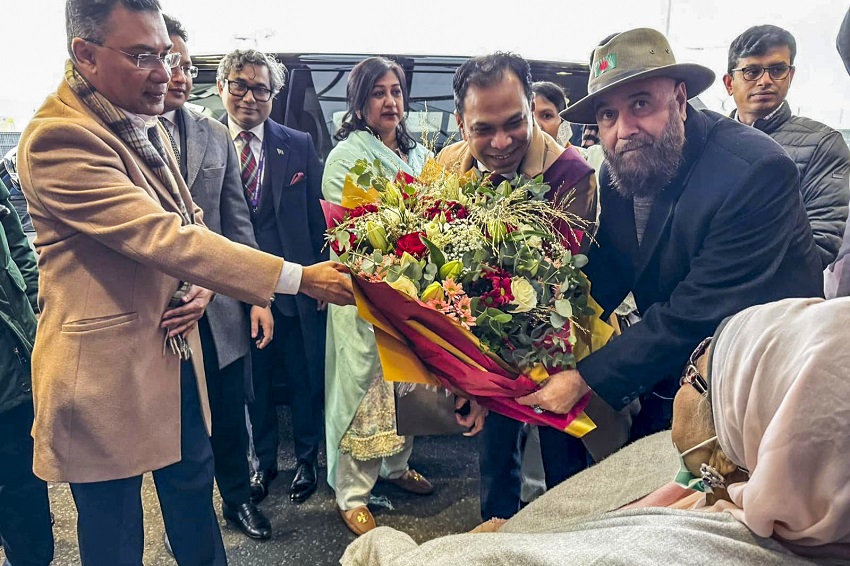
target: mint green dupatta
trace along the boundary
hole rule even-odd
[[[325,369],[325,404],[326,442],[328,465],[328,482],[332,489],[335,485],[336,464],[341,441],[351,426],[360,405],[380,369],[377,348],[371,326],[359,317],[355,306],[338,307],[329,304]],[[390,177],[400,171],[417,176],[432,153],[419,143],[409,154],[407,163],[371,134],[364,131],[356,131],[336,146],[326,160],[322,184],[323,195],[326,200],[339,204],[346,175],[358,159],[377,160]],[[395,434],[394,426],[377,427],[369,440],[372,457],[384,457],[393,455],[403,450],[403,439]]]

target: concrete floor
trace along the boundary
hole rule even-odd
[[[332,491],[325,481],[326,468],[320,468],[320,487],[308,501],[300,505],[289,503],[288,486],[294,474],[294,466],[288,410],[281,407],[281,452],[279,456],[280,474],[272,485],[270,495],[260,506],[271,522],[274,530],[273,540],[266,542],[252,541],[221,519],[222,532],[230,566],[287,565],[316,566],[337,564],[346,547],[355,537],[349,532],[336,512]],[[402,530],[421,542],[440,536],[469,530],[479,523],[477,440],[457,436],[417,437],[410,465],[424,475],[435,485],[435,493],[424,497],[407,493],[389,484],[379,482],[372,495],[388,497],[395,509],[373,508],[377,523]],[[70,566],[80,564],[76,538],[76,513],[67,484],[49,485],[52,510],[55,516],[55,566]],[[162,546],[163,524],[152,479],[148,473],[143,483],[143,500],[145,515],[145,545],[144,562],[146,566],[171,566],[175,564]],[[220,499],[215,495],[215,506],[220,513]],[[320,465],[325,465],[323,452],[320,456]],[[0,551],[0,564],[4,554]]]

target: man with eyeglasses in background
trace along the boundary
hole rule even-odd
[[[730,117],[766,133],[782,146],[794,161],[799,172],[801,194],[820,258],[824,269],[835,260],[842,242],[850,197],[850,150],[838,131],[812,119],[793,115],[786,98],[795,73],[796,41],[792,34],[786,30],[772,25],[762,25],[749,28],[732,42],[728,56],[728,73],[722,78],[728,94],[733,96],[737,108]]]
[[[240,159],[244,192],[250,208],[256,240],[261,250],[309,265],[327,258],[328,252],[324,245],[325,222],[320,203],[323,168],[309,134],[286,127],[270,119],[274,98],[284,85],[285,69],[274,57],[252,49],[234,51],[224,56],[217,69],[217,87],[227,113],[226,122]],[[318,478],[317,461],[319,445],[323,441],[324,361],[326,322],[325,303],[304,295],[290,296],[277,295],[273,304],[275,339],[267,349],[252,348],[254,400],[249,409],[257,468],[252,477],[252,500],[257,504],[268,495],[270,485],[278,473],[278,424],[273,385],[287,382],[290,394],[296,471],[288,493],[293,503],[306,501],[316,490]],[[247,269],[243,276],[253,277]]]
[[[144,523],[141,493],[143,474],[152,472],[164,523],[178,563],[182,566],[224,566],[227,561],[212,498],[214,469],[202,351],[196,324],[213,292],[265,307],[275,293],[308,293],[322,300],[353,304],[351,284],[338,263],[304,266],[231,241],[205,227],[156,116],[162,113],[172,69],[180,64],[180,53],[170,53],[172,46],[157,0],[66,0],[67,60],[63,81],[37,112],[23,133],[19,145],[18,172],[37,236],[40,317],[32,355],[34,474],[46,481],[69,483],[76,508],[80,558],[83,566],[141,565],[143,556]]]
[[[266,347],[273,338],[273,320],[270,307],[250,306],[250,328],[244,304],[230,297],[220,296],[209,303],[198,323],[201,340],[212,424],[211,442],[215,466],[215,475],[222,501],[222,515],[247,536],[254,539],[267,540],[272,536],[270,522],[250,499],[250,473],[247,459],[248,439],[245,417],[246,384],[250,392],[250,332],[260,349]],[[188,33],[178,20],[164,13],[166,28],[173,46],[171,51],[182,54],[179,65],[173,69],[164,104],[165,111],[160,118],[194,201],[204,212],[204,222],[209,228],[233,241],[257,248],[249,211],[243,192],[238,158],[226,126],[192,110],[186,104],[199,69],[193,65],[187,45]]]

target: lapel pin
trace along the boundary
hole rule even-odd
[[[280,148],[277,148],[277,151],[278,155],[284,155],[284,150]]]

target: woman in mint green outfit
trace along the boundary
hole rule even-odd
[[[329,305],[326,358],[326,434],[328,461],[328,483],[335,490],[338,509],[348,528],[359,535],[377,526],[367,507],[372,489],[379,476],[411,492],[428,495],[434,489],[427,480],[408,466],[414,438],[397,436],[395,426],[395,408],[392,384],[384,380],[372,327],[358,316],[356,307]],[[395,176],[399,170],[416,177],[432,153],[412,138],[405,124],[405,108],[407,104],[407,87],[403,70],[396,62],[380,57],[372,57],[361,62],[351,70],[347,86],[348,109],[334,138],[339,141],[326,160],[322,185],[324,199],[340,204],[344,180],[357,159],[379,160],[386,176]]]

